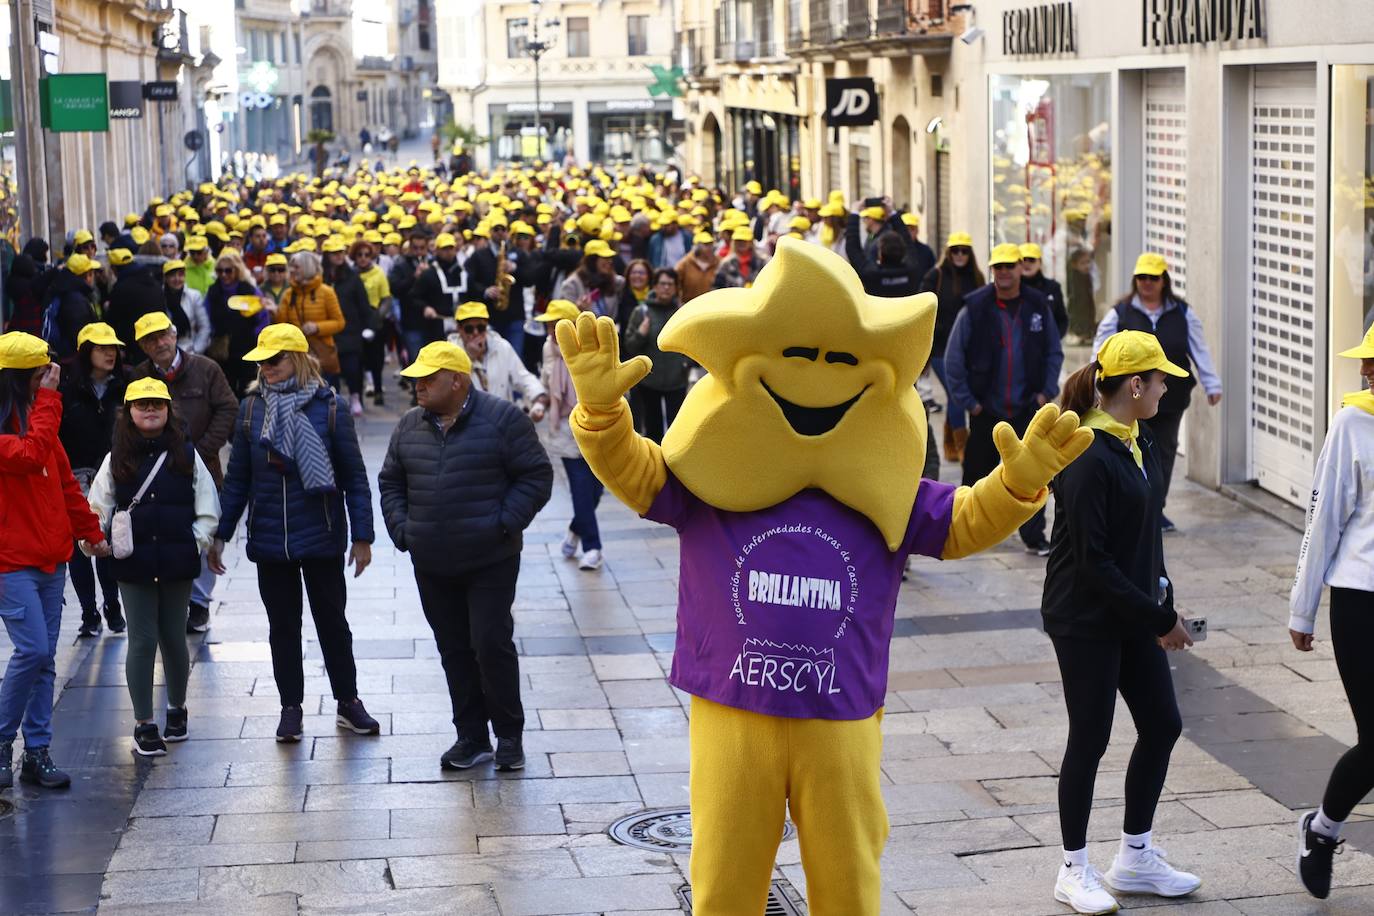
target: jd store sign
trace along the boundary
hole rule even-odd
[[[877,95],[873,79],[865,77],[827,79],[825,83],[826,95],[826,123],[833,128],[863,126],[875,123],[879,116]]]
[[[56,74],[40,79],[40,117],[42,126],[54,132],[107,132],[109,128],[110,104],[107,78],[104,73],[86,73],[82,74]]]

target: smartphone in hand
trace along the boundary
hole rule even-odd
[[[1208,622],[1206,618],[1200,617],[1196,618],[1188,618],[1185,622],[1185,628],[1193,641],[1196,642],[1204,641],[1207,637]]]

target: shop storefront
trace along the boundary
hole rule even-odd
[[[573,103],[544,101],[540,107],[538,131],[536,135],[535,103],[531,102],[518,102],[506,104],[489,105],[491,148],[492,161],[561,161],[573,148]]]
[[[624,165],[659,164],[666,162],[671,153],[672,145],[670,134],[672,115],[671,99],[640,98],[634,99],[589,102],[587,106],[591,157],[594,161]]]
[[[741,187],[750,180],[757,180],[766,189],[778,189],[794,199],[801,195],[801,119],[796,116],[739,108],[726,108],[729,173],[728,187]]]

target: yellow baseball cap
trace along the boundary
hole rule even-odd
[[[543,314],[536,316],[536,320],[540,322],[549,323],[565,319],[572,320],[576,319],[581,310],[571,301],[564,299],[556,299],[548,302],[546,310]]]
[[[342,237],[338,235],[331,235],[326,239],[321,248],[321,251],[327,253],[345,251],[347,247]]]
[[[135,340],[140,340],[145,337],[165,330],[173,326],[171,319],[165,312],[158,311],[145,314],[136,321],[134,328]]]
[[[146,243],[150,237],[148,230],[141,226],[134,226],[130,231],[130,235],[133,241],[140,246]]]
[[[753,231],[752,228],[746,225],[742,225],[733,229],[731,233],[731,241],[754,241]]]
[[[84,255],[79,253],[75,253],[67,258],[65,266],[70,273],[77,275],[83,275],[97,268],[98,264],[96,262]]]
[[[285,255],[281,253],[274,253],[268,255],[265,261],[265,266],[281,266],[285,267],[287,264],[287,259]]]
[[[27,369],[44,367],[50,364],[49,350],[47,342],[37,336],[18,331],[0,334],[0,369]]]
[[[483,303],[477,302],[462,303],[455,312],[454,317],[456,322],[460,323],[466,320],[477,318],[490,319],[489,311]]]
[[[227,306],[231,309],[240,313],[245,317],[253,317],[262,311],[264,302],[256,295],[232,295],[227,301]]]
[[[130,382],[127,386],[124,397],[124,403],[128,404],[141,400],[155,399],[169,401],[173,400],[164,381],[150,377],[146,377]]]
[[[399,233],[395,232],[391,232],[384,235],[383,244],[388,245],[401,245],[403,240]]]
[[[251,362],[260,362],[270,359],[282,352],[298,352],[305,353],[309,351],[308,343],[302,331],[297,326],[285,323],[269,325],[260,332],[257,339],[257,346],[245,354],[241,359]]]
[[[434,245],[435,249],[447,247],[457,247],[457,242],[455,236],[450,233],[441,233],[436,237]]]
[[[699,230],[693,235],[693,244],[711,244],[714,242],[714,238],[709,231]]]
[[[920,225],[920,218],[917,214],[909,212],[902,213],[900,218],[902,223],[906,226],[911,227],[915,227]]]
[[[1128,330],[1118,332],[1107,338],[1098,352],[1097,361],[1100,367],[1097,373],[1099,379],[1125,375],[1133,375],[1157,369],[1169,375],[1182,378],[1188,377],[1189,373],[1168,360],[1156,335],[1142,331]]]
[[[1341,352],[1338,355],[1342,357],[1357,358],[1374,358],[1374,327],[1371,327],[1364,337],[1361,345]]]
[[[886,214],[884,208],[879,206],[872,206],[860,210],[860,216],[866,219],[883,220]]]
[[[1018,264],[1021,257],[1019,245],[1012,243],[1003,243],[994,247],[989,257],[988,263],[989,267],[1000,265]]]
[[[186,265],[184,261],[179,259],[174,259],[165,262],[162,268],[162,273],[165,275],[176,270],[184,270]]]
[[[83,229],[78,231],[74,234],[73,241],[73,246],[79,246],[91,243],[94,239],[90,231]]]
[[[1035,243],[1024,243],[1019,246],[1020,255],[1022,259],[1033,259],[1038,260],[1042,259],[1042,251],[1040,246]]]
[[[970,234],[966,232],[956,231],[949,234],[946,245],[947,248],[958,247],[967,247],[972,248],[973,242]]]
[[[604,241],[600,239],[593,239],[587,243],[583,250],[584,255],[607,258],[614,258],[614,253],[608,244]]]
[[[122,266],[131,263],[133,259],[133,253],[127,249],[122,248],[113,248],[109,250],[108,257],[110,264],[116,266]]]
[[[819,216],[823,218],[846,216],[846,211],[843,205],[839,203],[831,202],[824,205],[819,208]]]
[[[797,230],[803,233],[809,231],[811,227],[811,223],[808,218],[801,216],[795,216],[790,219],[788,224],[790,229]]]
[[[464,373],[471,373],[471,360],[462,348],[446,341],[437,341],[425,345],[419,352],[414,362],[400,373],[403,377],[414,378],[421,378],[429,376],[441,370],[447,370]]]
[[[761,195],[763,191],[761,184],[755,180],[751,180],[745,184],[745,190],[749,193],[757,195]]]
[[[113,329],[109,324],[101,322],[92,322],[81,329],[78,334],[77,341],[78,348],[88,342],[98,345],[124,346],[124,342],[118,339]]]
[[[1136,261],[1133,271],[1133,275],[1161,276],[1167,272],[1167,263],[1163,256],[1155,253],[1147,252],[1141,254]]]
[[[184,247],[184,251],[191,252],[206,250],[208,246],[208,242],[204,235],[191,235],[186,240]]]

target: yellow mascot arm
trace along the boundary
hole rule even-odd
[[[1039,410],[1028,427],[1024,438],[1019,439],[1008,423],[999,423],[992,434],[1003,461],[994,472],[971,487],[961,487],[956,491],[951,524],[941,556],[947,560],[965,557],[1000,543],[1036,512],[1046,502],[1048,482],[1092,444],[1093,434],[1089,428],[1079,428],[1079,417],[1071,411],[1061,414],[1055,405],[1047,404]]]
[[[623,395],[647,375],[653,365],[646,355],[624,363],[619,360],[618,335],[610,317],[597,318],[585,311],[574,320],[559,321],[554,332],[579,398],[571,417],[571,427],[582,454],[597,478],[620,500],[641,515],[647,512],[666,481],[667,470],[659,445],[634,433],[630,412]]]

